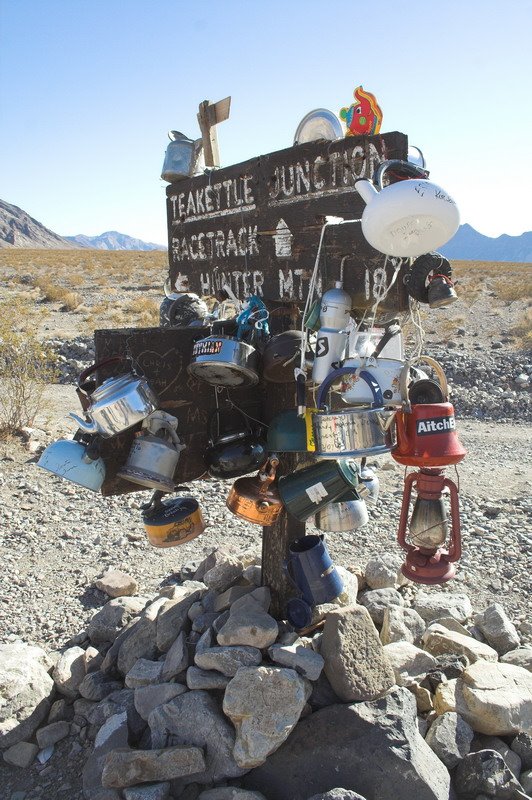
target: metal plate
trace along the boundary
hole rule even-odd
[[[344,133],[342,125],[337,116],[329,110],[320,108],[310,112],[301,120],[296,131],[294,139],[294,145],[302,144],[323,139],[331,141],[335,141],[344,137]]]

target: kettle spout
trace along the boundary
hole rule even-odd
[[[378,192],[373,183],[369,179],[360,179],[355,182],[355,187],[365,202],[368,206],[374,199]]]
[[[97,433],[97,428],[94,422],[89,422],[83,419],[76,414],[70,411],[69,417],[73,419],[78,425],[81,430],[86,433],[93,434]]]

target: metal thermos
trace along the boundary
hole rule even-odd
[[[347,346],[348,336],[346,329],[349,322],[352,302],[349,294],[343,290],[342,283],[337,281],[334,289],[327,290],[322,297],[320,312],[320,329],[317,334],[316,349],[312,375],[312,380],[316,383],[321,383],[331,371],[333,363],[341,361],[344,357]]]

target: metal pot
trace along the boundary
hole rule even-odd
[[[92,389],[93,384],[86,379],[100,367],[116,362],[122,362],[126,359],[116,357],[94,364],[82,372],[78,380],[78,390],[88,421],[71,412],[69,416],[74,419],[83,433],[98,434],[105,438],[110,438],[135,425],[143,420],[158,408],[159,401],[144,377],[137,376],[133,371],[121,376],[107,379],[97,388]]]
[[[300,521],[304,521],[341,496],[349,489],[357,489],[359,474],[357,463],[351,459],[324,460],[297,470],[280,478],[278,484],[280,497],[290,514]]]
[[[315,516],[315,523],[317,528],[322,531],[339,532],[353,531],[363,526],[368,523],[369,517],[365,501],[361,498],[356,490],[352,490],[347,492],[335,501],[331,503],[321,510]]]
[[[333,371],[321,385],[318,395],[317,403],[319,410],[313,417],[314,438],[316,445],[316,455],[322,458],[343,458],[357,456],[379,455],[391,450],[392,442],[390,428],[394,418],[394,411],[383,407],[382,394],[378,385],[369,373],[362,371],[359,376],[371,387],[374,401],[372,408],[356,408],[340,411],[329,411],[324,401],[327,392],[333,383],[346,372],[359,372],[352,368],[341,368]]]
[[[170,183],[187,178],[192,176],[197,169],[199,160],[202,150],[202,139],[192,140],[187,137],[182,133],[177,131],[169,131],[168,134],[170,141],[166,151],[161,175],[162,179]]]
[[[271,338],[264,349],[262,356],[262,367],[263,377],[270,382],[277,383],[288,383],[294,380],[294,367],[299,366],[302,348],[306,346],[306,337],[298,330],[288,330]],[[311,355],[310,351],[306,351],[306,361]]]
[[[219,385],[228,387],[249,386],[255,385],[259,379],[257,368],[258,364],[258,353],[252,345],[242,341],[235,337],[213,335],[197,341],[193,346],[191,363],[187,367],[189,374],[212,385]]]
[[[136,436],[130,451],[126,465],[116,474],[120,477],[143,486],[171,493],[175,487],[174,476],[181,451],[186,448],[180,441],[176,432],[178,422],[176,418],[162,411],[157,411],[150,415],[143,423],[144,430]]]
[[[211,436],[208,447],[205,453],[205,461],[210,475],[215,478],[223,479],[234,478],[251,473],[258,469],[267,461],[268,453],[266,442],[253,431],[246,416],[240,409],[235,409],[240,413],[243,423],[241,428],[220,434],[220,421],[221,409],[216,409],[211,416],[209,427]],[[213,431],[217,422],[217,434]]]
[[[250,522],[264,526],[268,526],[274,524],[283,509],[283,506],[277,488],[273,483],[276,475],[276,469],[279,463],[277,458],[271,457],[255,477],[249,477],[239,478],[232,487],[226,502],[227,508],[237,516]]]
[[[191,497],[176,498],[171,500],[163,501],[154,497],[145,508],[142,516],[144,525],[150,544],[156,547],[166,548],[186,543],[200,535],[205,529],[205,524],[202,513],[197,501]]]
[[[103,483],[106,471],[104,461],[99,455],[99,443],[96,438],[87,444],[71,440],[59,440],[47,446],[40,457],[37,466],[69,481],[95,492],[99,491]]]

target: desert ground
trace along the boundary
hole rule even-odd
[[[199,558],[215,546],[260,547],[260,528],[237,519],[226,510],[224,500],[232,482],[198,481],[192,488],[203,507],[208,526],[204,534],[185,546],[160,552],[148,546],[138,509],[151,493],[143,491],[121,497],[101,498],[38,469],[35,461],[45,445],[76,430],[66,415],[77,407],[73,381],[81,369],[91,363],[93,330],[100,328],[156,326],[168,264],[165,252],[62,251],[13,249],[0,251],[0,348],[9,330],[36,341],[56,357],[56,374],[49,379],[23,431],[0,435],[0,544],[4,568],[0,589],[0,643],[18,639],[39,644],[49,652],[62,648],[84,629],[94,610],[104,604],[106,597],[93,587],[94,579],[109,567],[121,569],[135,577],[143,595],[151,595],[186,563]],[[532,297],[530,264],[453,262],[459,300],[448,308],[432,310],[424,306],[425,353],[442,361],[452,386],[459,434],[469,453],[459,469],[463,554],[455,581],[445,587],[451,592],[467,592],[478,610],[494,599],[501,601],[527,642],[530,636],[530,579],[532,544],[531,510],[532,464],[530,441],[532,363],[531,342]],[[363,566],[370,556],[397,548],[395,537],[402,491],[403,470],[385,455],[374,461],[381,483],[380,503],[370,512],[370,524],[354,533],[329,535],[329,550],[338,564]],[[67,768],[82,757],[62,743],[52,761],[38,775],[27,769],[24,775],[0,762],[0,797],[33,800],[42,797],[81,798],[78,778]]]

